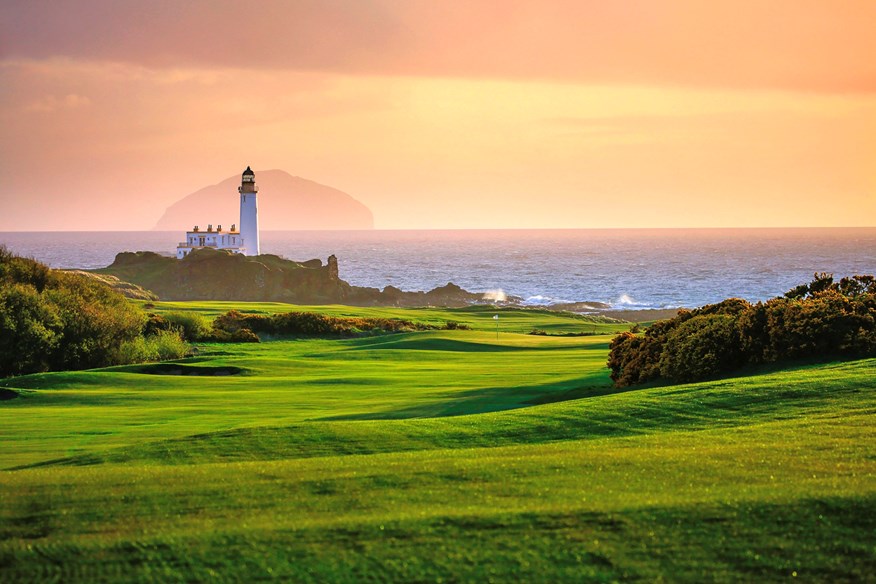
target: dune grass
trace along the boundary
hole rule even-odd
[[[508,329],[496,338],[490,311],[472,311],[473,331],[433,331],[340,340],[286,340],[257,344],[201,346],[201,355],[175,366],[147,365],[19,377],[2,383],[20,396],[0,403],[0,576],[3,581],[170,581],[279,579],[297,581],[763,581],[863,581],[876,574],[876,445],[874,439],[876,360],[811,365],[704,383],[620,391],[611,388],[605,367],[609,335],[566,338],[525,336],[532,327],[573,333],[593,324],[566,316],[525,311],[507,315]],[[329,314],[465,321],[453,311],[327,307]],[[161,309],[225,312],[222,303],[174,304]],[[270,313],[273,304],[246,307]]]

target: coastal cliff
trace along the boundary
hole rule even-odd
[[[464,306],[484,300],[483,294],[469,292],[451,283],[427,292],[407,292],[391,286],[381,289],[353,286],[338,277],[337,259],[332,255],[324,265],[320,259],[298,262],[267,254],[252,257],[205,248],[196,250],[181,260],[151,252],[121,252],[110,266],[93,271],[98,274],[112,276],[150,291],[163,300],[214,300],[273,301],[300,304],[344,304],[356,306]]]

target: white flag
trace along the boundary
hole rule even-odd
[[[499,319],[499,315],[497,314],[493,316],[493,319],[497,320]]]

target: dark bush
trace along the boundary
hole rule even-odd
[[[790,358],[801,358],[840,355],[866,355],[873,350],[874,317],[876,313],[863,302],[867,298],[859,296],[854,300],[845,296],[835,289],[826,289],[802,300],[793,300],[785,298],[771,300],[766,305],[768,344],[764,354],[765,360],[774,361]]]
[[[610,349],[608,365],[612,371],[611,378],[618,387],[622,387],[649,381],[659,377],[659,359],[662,349],[662,341],[656,338],[645,335],[641,336],[626,332],[615,337],[610,344]]]
[[[739,367],[742,361],[735,318],[727,314],[698,314],[675,328],[668,334],[659,359],[659,376],[678,382],[684,382],[713,377]]]
[[[162,332],[175,330],[175,326],[162,316],[154,313],[147,314],[147,318],[142,331],[144,336],[152,336]]]
[[[260,342],[260,338],[250,329],[242,328],[244,329],[239,329],[230,335],[230,342],[253,342],[257,343]]]
[[[749,310],[752,306],[748,301],[738,298],[730,298],[713,305],[707,305],[691,311],[691,316],[708,315],[728,315],[737,317]]]
[[[739,336],[739,345],[740,351],[750,363],[759,363],[767,360],[767,356],[770,339],[768,325],[767,306],[761,302],[739,315],[737,322],[737,328]]]
[[[253,333],[277,336],[332,337],[348,337],[372,334],[379,334],[409,331],[432,330],[443,328],[447,330],[468,329],[467,325],[449,321],[442,327],[420,323],[402,319],[344,317],[335,317],[315,312],[290,312],[271,315],[247,314],[236,311],[230,311],[215,318],[213,322],[214,331],[219,331],[228,334],[233,334],[241,330],[248,330]],[[220,335],[214,334],[214,339],[219,340]]]
[[[625,333],[612,340],[608,362],[612,379],[618,387],[662,378],[675,381],[692,381],[716,376],[744,365],[798,359],[853,357],[876,355],[876,277],[858,275],[835,281],[831,274],[818,273],[810,283],[796,287],[781,297],[753,305],[742,299],[733,298],[691,311],[682,311],[674,318],[655,323],[641,335]]]
[[[247,329],[252,332],[271,333],[275,332],[271,317],[266,315],[246,314],[233,310],[215,318],[213,322],[213,328],[230,333],[233,333],[241,329]]]

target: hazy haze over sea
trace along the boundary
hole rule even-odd
[[[339,258],[340,276],[352,284],[382,288],[389,284],[405,290],[426,290],[452,282],[472,291],[502,290],[533,305],[577,301],[603,301],[619,308],[693,307],[735,296],[754,301],[768,299],[810,279],[815,271],[833,272],[836,276],[876,272],[876,228],[791,229],[650,229],[415,231],[261,232],[262,251],[296,260],[325,259],[332,253]],[[0,243],[17,253],[33,257],[54,267],[90,269],[109,265],[117,252],[147,250],[171,254],[182,233],[149,231],[140,232],[0,232]]]

